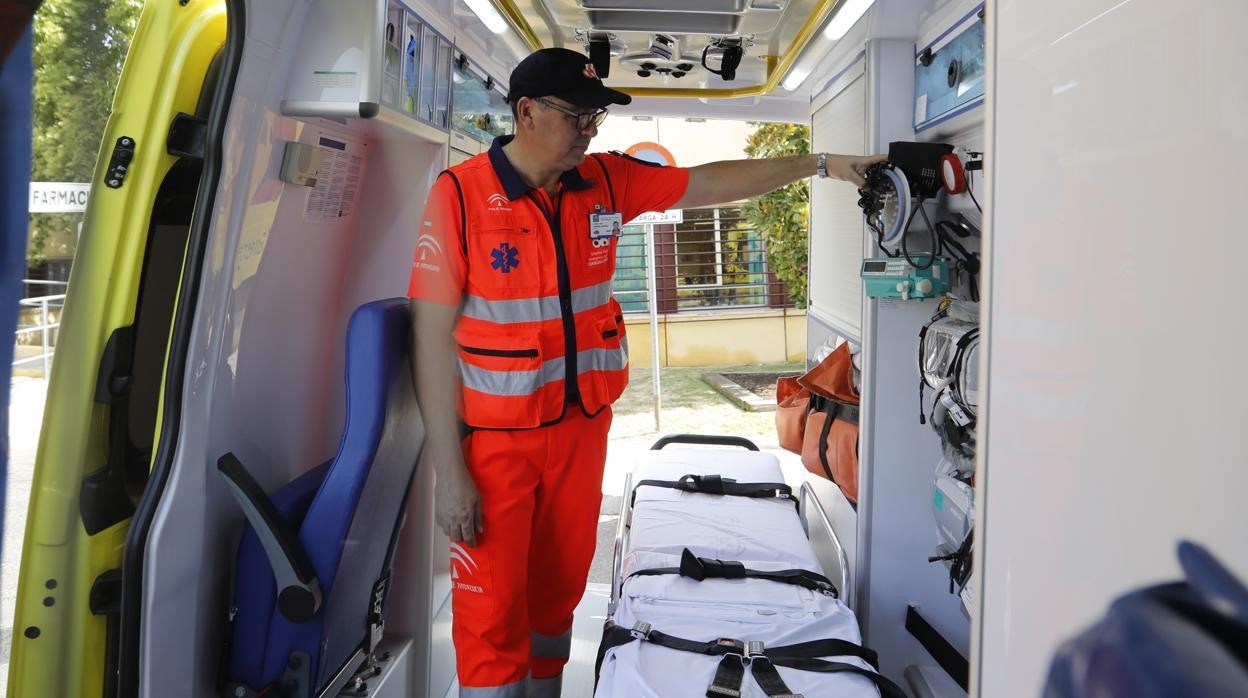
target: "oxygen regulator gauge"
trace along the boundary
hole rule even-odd
[[[866,174],[866,185],[860,191],[859,207],[863,210],[867,225],[878,234],[880,245],[891,247],[899,243],[911,215],[912,207],[912,197],[907,177],[899,170],[888,163],[871,167]]]

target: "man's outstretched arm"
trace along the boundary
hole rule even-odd
[[[766,193],[797,180],[816,174],[816,154],[807,154],[774,158],[721,161],[690,168],[688,186],[685,193],[671,208],[697,208],[749,198]],[[870,166],[887,160],[887,156],[852,156],[829,154],[825,157],[829,177],[845,181],[859,187],[864,185],[863,175]]]

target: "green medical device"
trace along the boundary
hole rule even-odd
[[[903,257],[884,259],[868,259],[863,261],[861,273],[867,296],[872,298],[927,299],[947,293],[950,289],[950,278],[947,261],[941,257],[935,257],[933,261],[928,255],[912,256],[913,261],[921,266],[933,262],[925,268],[919,268]]]

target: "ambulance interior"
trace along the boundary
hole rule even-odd
[[[1149,281],[1195,247],[1175,230],[1200,230],[1227,259],[1245,257],[1245,238],[1222,231],[1215,207],[1178,207],[1167,187],[1189,185],[1131,173],[1156,168],[1155,154],[1248,148],[1242,118],[1248,98],[1228,62],[1202,57],[1202,74],[1165,82],[1175,99],[1125,107],[1172,67],[1156,45],[1230,45],[1231,27],[1248,20],[1241,5],[1220,2],[1223,22],[1191,22],[1181,4],[1156,1],[1009,3],[968,0],[579,0],[231,0],[222,76],[229,92],[219,175],[187,358],[178,445],[146,531],[130,536],[143,550],[138,646],[121,650],[142,696],[218,695],[243,511],[217,462],[232,453],[265,492],[273,492],[337,454],[347,421],[346,340],[349,320],[360,305],[405,295],[425,193],[443,169],[480,152],[510,127],[505,78],[534,46],[565,46],[589,53],[608,84],[635,96],[611,114],[781,121],[811,125],[813,152],[889,154],[917,165],[880,178],[876,218],[869,225],[856,188],[828,180],[811,180],[808,363],[842,340],[852,345],[860,375],[859,486],[855,505],[827,478],[788,470],[814,555],[857,618],[864,644],[879,653],[880,672],[915,697],[1038,694],[1052,650],[1126,587],[1174,575],[1173,541],[1180,535],[1201,539],[1244,572],[1248,556],[1229,512],[1248,481],[1225,465],[1236,413],[1210,404],[1243,392],[1244,377],[1218,378],[1209,364],[1232,365],[1236,342],[1217,341],[1214,319],[1239,316],[1231,294],[1176,295]],[[360,665],[325,667],[304,689],[308,695],[454,696],[457,690],[450,633],[451,565],[446,538],[433,523],[433,472],[416,468],[397,545],[376,674],[353,677]],[[1143,437],[1157,394],[1137,374],[1162,344],[1187,367],[1169,407],[1182,400],[1183,447]],[[920,337],[947,297],[961,332],[940,335],[954,351],[976,338],[956,377],[930,365],[935,382],[960,382],[964,403],[938,408],[942,392],[923,384]],[[610,591],[593,583],[578,612],[563,696],[593,695],[595,658]],[[978,410],[979,440],[954,464],[932,424],[934,410],[965,428],[977,415],[946,416],[969,403]],[[1203,197],[1231,192],[1230,168],[1204,159]],[[342,630],[353,648],[373,632],[363,612]],[[1179,344],[1167,319],[1186,316],[1200,321]],[[1183,477],[1166,474],[1170,457],[1188,463]],[[956,555],[975,527],[974,555]],[[1213,84],[1219,100],[1198,101]]]

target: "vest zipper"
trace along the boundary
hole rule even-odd
[[[565,342],[565,411],[570,404],[581,405],[579,392],[575,326],[571,298],[571,283],[561,231],[561,205],[563,192],[561,188],[554,200],[553,213],[548,213],[541,201],[534,197],[547,220],[553,235],[556,258],[558,289]]]

